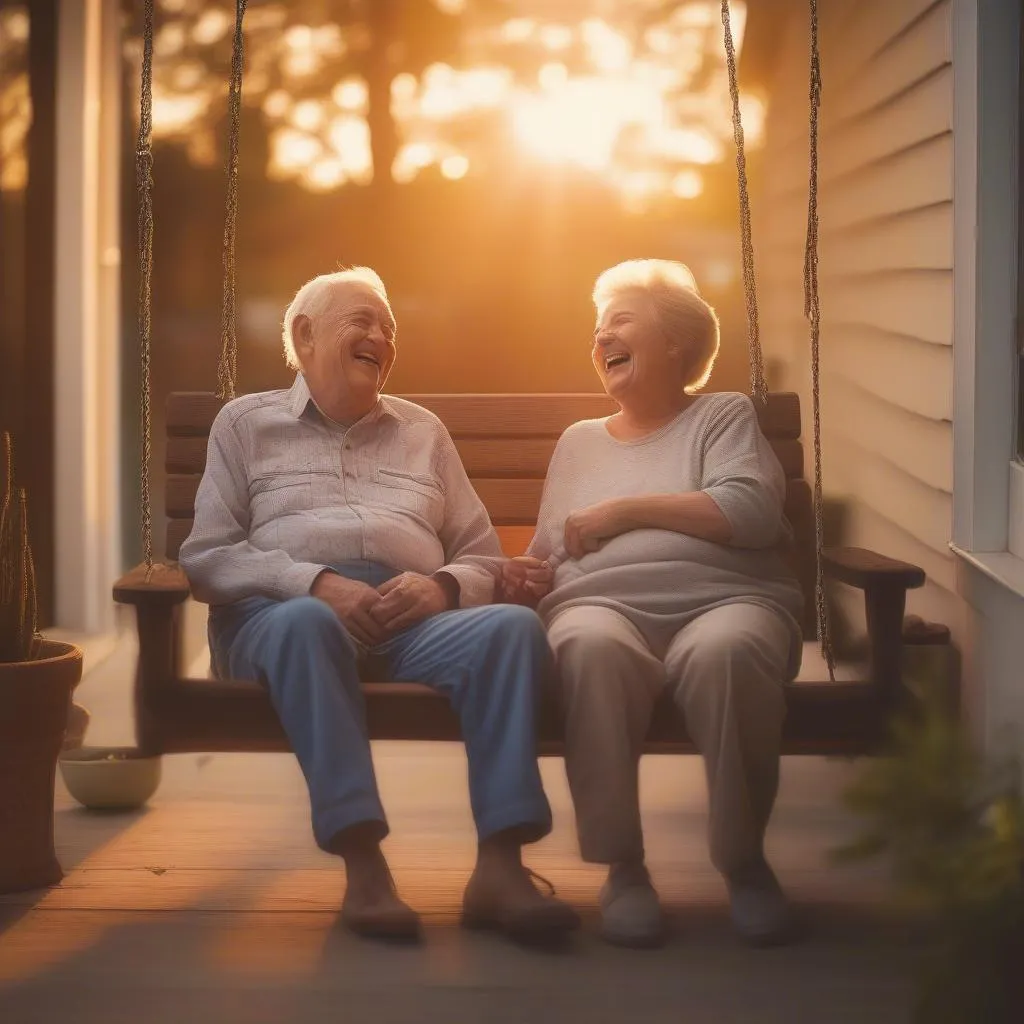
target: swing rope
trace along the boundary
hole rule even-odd
[[[140,510],[143,551],[147,582],[153,573],[152,503],[150,477],[152,441],[151,377],[153,237],[154,233],[152,129],[153,81],[154,0],[143,0],[143,45],[140,96],[140,115],[136,162],[136,186],[138,194],[138,233],[139,281],[137,310],[141,368],[140,383],[141,430],[142,436],[140,463]],[[218,366],[218,398],[226,400],[234,397],[237,377],[236,299],[235,291],[236,271],[235,247],[238,206],[238,179],[241,97],[244,56],[243,22],[248,0],[237,0],[228,101],[228,178],[222,260],[223,270],[221,350]]]
[[[141,492],[140,497],[143,549],[147,583],[153,570],[152,511],[150,485],[151,439],[151,290],[153,235],[154,228],[152,195],[153,187],[152,164],[152,76],[154,0],[144,0],[144,24],[139,132],[136,153],[136,185],[139,199],[138,218],[139,277],[138,294],[138,324],[141,368],[140,381],[142,443],[140,461]]]
[[[818,277],[818,122],[821,97],[821,84],[817,0],[809,0],[810,12],[810,94],[808,211],[804,268],[804,315],[810,322],[814,466],[813,506],[815,523],[816,565],[815,594],[819,644],[828,668],[830,680],[835,682],[834,665],[823,576],[821,554],[824,542],[820,402],[820,309]]]
[[[222,401],[234,398],[237,376],[236,299],[235,289],[236,269],[235,252],[238,196],[239,136],[243,63],[244,59],[243,36],[243,22],[248,0],[236,0],[236,12],[228,103],[229,115],[229,132],[228,181],[223,242],[223,272],[221,350],[218,366],[218,396]]]
[[[815,601],[818,639],[831,681],[835,681],[834,666],[822,570],[822,550],[824,540],[820,413],[820,309],[818,283],[818,116],[820,104],[821,84],[817,0],[810,0],[810,96],[809,185],[804,267],[804,314],[810,325],[814,461],[813,510],[815,526]],[[752,396],[763,406],[767,400],[767,387],[764,374],[755,283],[754,260],[751,232],[751,208],[747,182],[744,137],[741,118],[735,48],[731,28],[729,0],[722,0],[721,6],[725,51],[732,107],[740,212],[742,267],[747,316]]]
[[[763,407],[767,402],[767,391],[760,340],[751,226],[751,213],[746,168],[744,131],[742,123],[735,48],[731,27],[729,0],[722,0],[721,9],[726,59],[732,105],[732,120],[735,146],[740,212],[742,275],[744,287],[748,332],[748,344],[752,394]]]

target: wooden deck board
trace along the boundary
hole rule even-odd
[[[382,948],[354,940],[335,926],[330,915],[53,913],[38,911],[24,921],[19,955],[0,966],[0,1013],[19,1024],[72,1020],[77,1024],[216,1022],[393,1022],[402,1021],[505,1022],[586,1020],[590,1022],[722,1022],[756,1020],[761,1024],[874,1021],[883,1024],[905,1020],[910,996],[902,974],[906,964],[891,942],[877,946],[863,932],[825,935],[812,949],[751,952],[734,944],[722,920],[699,915],[661,951],[639,954],[613,949],[586,935],[566,954],[545,954],[517,949],[490,936],[467,938],[454,928],[435,928],[420,948]]]
[[[673,1022],[894,1022],[906,1020],[911,994],[908,951],[898,924],[883,910],[884,876],[877,866],[833,866],[827,852],[849,834],[851,824],[837,797],[856,767],[850,762],[812,758],[784,759],[781,792],[768,841],[770,857],[812,931],[810,941],[784,950],[749,951],[736,942],[729,927],[724,886],[708,861],[705,838],[706,801],[702,766],[694,757],[650,757],[641,764],[641,790],[651,871],[671,915],[674,932],[667,949],[643,954],[609,948],[595,937],[600,868],[579,862],[563,764],[543,760],[542,773],[555,818],[555,832],[528,851],[527,860],[583,912],[585,928],[564,953],[520,951],[496,937],[463,932],[456,926],[460,897],[475,854],[463,751],[455,744],[378,743],[373,750],[381,792],[393,831],[385,846],[401,893],[425,915],[426,942],[416,949],[382,947],[352,939],[336,922],[345,884],[339,863],[314,847],[302,775],[289,755],[185,755],[163,759],[164,782],[148,808],[131,814],[98,816],[80,809],[58,783],[55,836],[66,879],[52,891],[0,897],[0,1020],[14,1024],[132,1024],[330,1022],[450,1021],[455,1022]],[[90,741],[123,742],[130,675],[114,657],[107,682],[88,678],[79,695],[97,715]]]

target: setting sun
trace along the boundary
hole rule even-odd
[[[538,13],[488,23],[462,0],[452,0],[441,8],[463,19],[467,61],[460,66],[436,60],[417,71],[396,66],[386,101],[397,144],[389,173],[393,181],[404,185],[429,172],[452,182],[493,169],[497,153],[486,148],[499,138],[539,164],[593,176],[618,192],[627,208],[640,209],[658,195],[692,201],[704,192],[702,167],[723,162],[732,145],[731,111],[718,6],[707,0],[672,5],[639,31],[631,31],[626,4],[607,4],[604,16],[554,22]],[[281,4],[268,3],[245,25],[250,36],[242,100],[260,109],[270,131],[269,174],[320,192],[373,180],[370,87],[354,57],[368,45],[366,25],[283,25]],[[181,138],[194,158],[214,163],[214,120],[222,102],[224,82],[186,53],[190,42],[212,45],[230,34],[230,23],[223,11],[208,11],[197,17],[184,12],[164,23],[157,35],[158,77],[155,83],[154,128],[157,136]],[[747,144],[756,148],[764,132],[765,106],[757,96],[740,96]],[[731,4],[733,34],[738,49],[743,45],[745,4]]]

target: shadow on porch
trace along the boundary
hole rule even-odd
[[[769,837],[770,856],[811,930],[807,942],[781,950],[751,951],[737,944],[729,928],[724,887],[708,861],[704,839],[705,796],[701,765],[696,758],[648,757],[641,778],[650,868],[673,918],[673,939],[661,952],[638,953],[605,947],[594,935],[601,871],[577,859],[570,801],[560,760],[541,763],[557,824],[553,834],[529,851],[529,863],[584,912],[585,930],[565,952],[551,954],[517,949],[493,937],[460,932],[458,906],[474,853],[462,749],[454,744],[378,743],[375,750],[380,786],[393,828],[386,849],[402,894],[425,916],[426,940],[420,948],[382,948],[352,938],[336,925],[345,880],[336,861],[316,849],[311,839],[304,786],[295,761],[282,755],[186,755],[164,758],[164,782],[148,808],[130,815],[99,815],[79,809],[58,782],[56,829],[58,852],[67,875],[55,890],[0,898],[0,1018],[21,1024],[67,1019],[77,1022],[183,1021],[450,1020],[724,1021],[903,1021],[909,1012],[912,947],[906,927],[883,907],[885,878],[875,866],[833,866],[827,852],[848,836],[852,823],[837,798],[855,767],[852,762],[805,757],[784,760],[782,790]],[[108,659],[91,670],[78,696],[94,713],[90,742],[130,741],[128,691],[135,642],[129,632]],[[191,650],[201,639],[201,617],[190,618]]]

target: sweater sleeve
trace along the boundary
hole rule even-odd
[[[722,402],[709,421],[702,440],[702,489],[717,505],[732,527],[731,546],[743,548],[764,548],[774,546],[786,536],[788,529],[783,512],[786,489],[784,472],[770,444],[761,431],[752,401],[746,395],[734,394]]]

